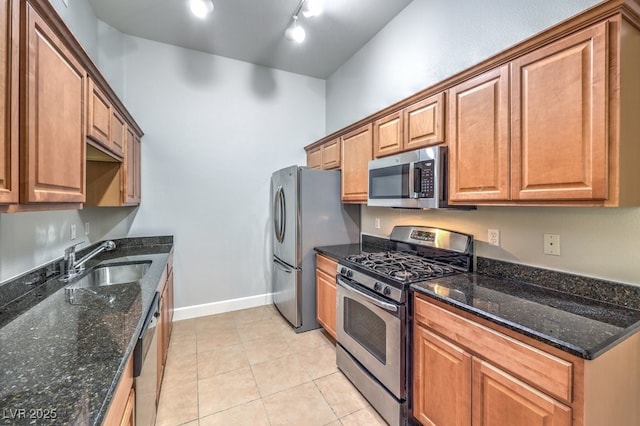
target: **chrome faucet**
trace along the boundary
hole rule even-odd
[[[116,248],[115,242],[108,240],[99,245],[99,246],[78,260],[76,260],[76,248],[80,243],[71,246],[65,249],[64,254],[64,258],[61,264],[62,273],[61,280],[67,281],[77,275],[84,270],[84,264],[89,260],[104,251],[110,251]]]

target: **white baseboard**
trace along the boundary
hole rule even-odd
[[[173,321],[177,321],[205,316],[227,312],[272,304],[273,300],[273,293],[267,293],[259,295],[204,304],[191,306],[180,308],[176,308],[174,311]]]

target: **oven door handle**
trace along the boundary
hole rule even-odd
[[[339,277],[337,277],[337,282],[340,286],[342,288],[352,293],[356,294],[365,299],[369,302],[387,311],[392,312],[398,312],[398,306],[393,304],[382,301],[369,295],[354,288]]]

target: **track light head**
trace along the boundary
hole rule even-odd
[[[303,4],[301,10],[303,16],[307,18],[320,15],[323,11],[322,2],[321,0],[306,0]]]
[[[189,5],[192,13],[197,17],[201,19],[206,18],[209,14],[213,12],[214,8],[212,0],[189,0]]]
[[[305,40],[306,34],[304,28],[298,25],[297,21],[298,17],[295,15],[291,24],[287,29],[285,33],[286,38],[293,41],[297,43],[301,43]]]

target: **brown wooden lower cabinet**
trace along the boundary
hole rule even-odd
[[[472,398],[473,425],[531,425],[568,426],[572,424],[572,410],[568,407],[487,362],[474,357],[473,362]]]
[[[331,336],[336,340],[336,278],[337,262],[333,259],[320,254],[316,254],[316,295],[317,319],[320,324],[327,332]]]
[[[416,326],[414,332],[414,417],[424,425],[471,425],[471,374],[472,356],[461,348],[420,326]]]
[[[135,397],[133,371],[133,356],[131,356],[128,361],[116,389],[108,411],[104,419],[103,425],[135,425]]]
[[[133,387],[130,391],[121,421],[120,426],[135,426],[135,390]]]
[[[157,399],[159,400],[163,377],[165,369],[172,327],[173,307],[173,275],[172,266],[170,263],[167,267],[168,273],[163,285],[158,289],[161,291],[160,302],[160,314],[157,327],[158,337],[158,361],[157,384]]]
[[[413,417],[423,425],[454,426],[472,425],[476,426],[503,425],[587,426],[614,425],[632,426],[640,424],[640,408],[636,398],[640,391],[640,333],[635,334],[592,360],[583,359],[439,302],[417,293],[414,297],[413,346]]]

